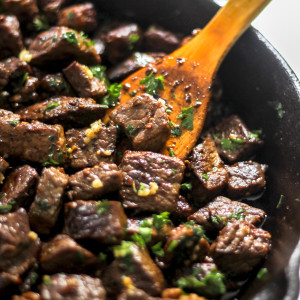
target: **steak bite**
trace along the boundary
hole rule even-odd
[[[58,19],[58,14],[62,7],[68,3],[69,2],[71,1],[67,0],[38,0],[39,7],[40,7],[42,11],[45,15],[46,16],[48,21],[52,24],[56,24]]]
[[[32,199],[35,192],[35,190],[39,177],[39,176],[36,170],[28,165],[24,165],[14,169],[7,177],[3,186],[2,185],[1,193],[4,195],[0,201],[1,205],[5,205],[14,210],[22,206],[27,206]]]
[[[0,109],[0,125],[1,129],[0,134],[0,155],[6,155],[22,159],[46,164],[46,165],[63,163],[64,159],[64,155],[66,148],[66,143],[63,128],[59,125],[48,125],[38,122],[29,123],[25,122],[20,122],[20,116],[9,111],[3,110]]]
[[[151,52],[159,52],[170,53],[175,50],[180,46],[180,41],[177,36],[173,33],[164,29],[163,28],[156,25],[152,26],[150,26],[146,32],[144,34],[143,43],[143,47],[146,51]]]
[[[121,186],[123,177],[122,172],[118,169],[117,165],[101,162],[100,164],[95,166],[92,168],[86,168],[70,176],[69,181],[70,190],[68,191],[68,195],[71,200],[78,200],[80,199],[85,200],[98,199],[104,194],[118,190]]]
[[[12,15],[0,15],[0,59],[12,56],[18,56],[20,52],[24,47],[22,40],[22,35],[20,29],[19,23],[16,17]]]
[[[86,99],[84,98],[68,97],[63,96],[61,97],[55,97],[45,101],[34,104],[23,109],[18,112],[20,115],[22,120],[28,122],[34,120],[36,120],[47,123],[56,124],[58,123],[63,125],[69,127],[73,125],[78,126],[85,126],[97,120],[102,117],[105,111],[106,106],[101,105],[97,104],[94,100],[90,98]]]
[[[210,129],[208,133],[212,136],[216,144],[217,150],[221,157],[230,163],[233,163],[246,158],[254,154],[255,150],[259,148],[263,143],[256,134],[254,134],[249,130],[241,119],[237,115],[232,115],[223,121],[214,128]]]
[[[48,273],[57,273],[61,272],[70,273],[78,273],[93,272],[97,270],[101,265],[100,260],[94,254],[77,244],[73,239],[68,236],[64,234],[58,234],[55,238],[48,242],[43,245],[42,248],[40,259],[41,266],[44,271]]]
[[[234,276],[244,275],[253,270],[266,255],[268,253],[270,246],[270,241],[271,237],[270,233],[251,224],[245,221],[240,220],[238,221],[230,222],[224,227],[215,241],[211,246],[210,253],[218,267],[225,272],[229,272]]]
[[[48,168],[44,168],[38,185],[36,195],[34,200],[30,207],[29,212],[29,219],[31,227],[36,231],[41,234],[49,234],[51,230],[54,226],[57,220],[60,211],[62,206],[62,199],[64,191],[68,183],[68,177],[62,169],[53,167]]]
[[[68,275],[61,273],[50,276],[45,275],[43,278],[43,284],[39,287],[41,298],[41,300],[106,300],[106,293],[99,278],[94,278],[87,275],[78,275],[72,274]]]
[[[116,148],[117,134],[117,130],[116,126],[110,126],[106,127],[101,124],[101,121],[97,121],[92,124],[90,128],[82,130],[71,129],[66,132],[67,145],[70,155],[70,166],[75,169],[82,169],[88,167],[92,167],[102,162],[112,163],[114,160]]]
[[[225,197],[219,196],[205,206],[201,208],[195,213],[188,217],[188,220],[192,220],[203,227],[206,230],[221,230],[229,221],[234,220],[244,220],[252,224],[257,225],[263,221],[266,216],[265,212],[263,210],[253,207],[241,202],[236,201],[232,201]]]
[[[134,150],[146,150],[155,152],[159,152],[164,145],[170,135],[171,129],[168,115],[165,111],[165,106],[150,95],[145,93],[135,97],[115,109],[111,115],[111,119],[122,128],[128,137],[132,142]]]
[[[111,64],[115,64],[121,61],[130,55],[131,52],[140,44],[142,36],[142,32],[140,28],[137,24],[133,23],[113,23],[101,29],[101,31],[98,35],[105,44],[105,55]]]
[[[31,267],[36,261],[40,246],[40,241],[36,233],[30,231],[28,219],[26,211],[22,208],[15,212],[4,215],[0,215],[0,258],[1,256],[0,265],[0,272],[7,272],[12,274],[21,275]]]
[[[220,158],[213,140],[211,137],[207,137],[202,143],[193,148],[192,153],[190,159],[189,167],[192,172],[193,202],[198,206],[209,201],[211,199],[217,195],[222,191],[226,184],[228,176],[223,162]]]
[[[90,32],[96,29],[98,24],[97,23],[97,13],[92,3],[86,3],[82,4],[70,6],[59,11],[58,18],[58,26],[65,26],[79,31]]]
[[[100,100],[105,94],[107,90],[105,83],[93,75],[90,69],[86,66],[79,63],[75,61],[73,63],[63,70],[63,72],[66,77],[68,81],[76,92],[79,97],[89,98],[93,98],[95,100]]]
[[[35,38],[29,48],[29,50],[32,55],[31,63],[34,65],[40,65],[44,66],[59,61],[65,64],[72,61],[76,60],[81,63],[89,65],[98,64],[101,62],[100,56],[96,52],[95,48],[89,43],[87,39],[83,37],[76,31],[62,26],[63,27],[56,26],[58,27],[53,27],[48,30],[41,33]]]
[[[124,181],[120,191],[120,195],[123,201],[123,206],[128,209],[134,209],[135,212],[144,211],[160,213],[168,210],[171,213],[175,212],[179,196],[180,184],[182,180],[185,167],[184,163],[179,159],[152,152],[142,152],[126,151],[123,157],[120,167],[124,174]]]
[[[5,178],[5,175],[4,175],[9,166],[9,163],[7,162],[0,156],[0,184],[2,184]],[[1,198],[0,200],[2,200]]]
[[[80,200],[65,204],[65,219],[64,232],[76,240],[90,240],[107,245],[115,245],[120,243],[124,237],[126,225],[127,225],[127,218],[122,207],[120,202],[116,201],[85,201]]]
[[[257,193],[263,190],[266,184],[265,176],[265,172],[268,167],[266,165],[262,165],[258,163],[250,161],[243,162],[239,162],[231,166],[225,166],[229,176],[227,186],[227,192],[229,196],[233,198],[237,198],[245,196],[249,196]]]
[[[122,244],[114,247],[114,252],[115,260],[108,266],[103,275],[103,283],[107,291],[109,297],[118,295],[122,291],[125,279],[126,281],[128,276],[135,287],[143,290],[151,296],[159,296],[164,288],[166,287],[166,283],[161,271],[152,260],[146,248],[144,247],[140,247],[132,242],[122,241]]]

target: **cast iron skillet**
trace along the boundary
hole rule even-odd
[[[263,267],[267,267],[269,274],[269,280],[265,281],[252,277],[237,297],[239,299],[273,300],[282,299],[288,300],[296,299],[299,294],[299,275],[300,244],[296,247],[300,236],[299,216],[300,212],[300,83],[286,63],[276,51],[260,33],[251,28],[244,35],[233,48],[221,67],[219,74],[224,87],[224,95],[228,102],[234,105],[234,109],[245,121],[251,129],[261,128],[265,136],[265,145],[256,158],[260,162],[269,164],[267,183],[267,190],[261,199],[256,201],[255,205],[265,210],[268,215],[264,228],[272,233],[272,250]],[[176,32],[190,33],[193,28],[203,27],[218,9],[217,5],[208,0],[98,0],[94,3],[99,6],[100,10],[110,14],[128,17],[145,26],[154,23],[160,24]],[[284,195],[282,204],[278,206],[280,195]]]

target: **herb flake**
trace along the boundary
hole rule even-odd
[[[101,103],[108,106],[109,107],[113,107],[117,105],[119,100],[120,94],[122,88],[122,84],[116,83],[112,84],[108,87],[108,89],[107,93],[103,98]]]
[[[143,84],[146,88],[146,92],[154,96],[157,96],[159,90],[164,90],[164,77],[161,75],[154,77],[153,70],[150,74],[140,81],[140,84]]]
[[[105,213],[109,211],[111,207],[111,206],[108,200],[104,199],[106,200],[99,201],[96,206],[97,210],[97,214],[100,215]]]
[[[77,45],[79,44],[78,39],[75,32],[73,31],[66,31],[68,32],[64,32],[62,35],[63,39],[67,40],[69,43]]]
[[[45,111],[46,112],[50,111],[59,106],[60,105],[60,101],[55,101],[57,102],[52,102],[46,106]]]
[[[129,135],[133,135],[135,131],[135,129],[132,124],[129,124],[126,128],[126,130]]]
[[[181,119],[181,126],[186,129],[189,130],[193,130],[193,123],[194,111],[194,107],[192,106],[185,108],[182,109],[182,113],[177,116],[177,118]]]

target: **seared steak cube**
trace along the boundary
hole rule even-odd
[[[266,165],[262,165],[258,163],[250,161],[243,162],[239,162],[231,166],[226,166],[227,171],[229,176],[227,186],[227,192],[230,197],[235,198],[252,195],[262,191],[266,184],[265,175]]]
[[[146,51],[161,52],[169,53],[177,49],[180,45],[180,41],[176,35],[175,34],[160,27],[155,25],[148,28],[148,30],[144,33],[143,46]]]
[[[159,152],[164,145],[170,135],[171,129],[168,115],[165,111],[165,106],[149,94],[143,94],[133,98],[127,102],[121,105],[112,112],[111,119],[121,127],[132,142],[134,150],[146,150],[155,152]]]
[[[225,197],[219,196],[205,206],[201,208],[195,213],[188,217],[189,220],[192,220],[201,225],[206,230],[221,230],[229,221],[234,220],[244,220],[252,224],[256,225],[262,222],[266,216],[265,212],[263,210],[253,207],[241,202],[236,201],[232,201]]]
[[[203,228],[191,221],[184,224],[182,224],[172,230],[171,231],[164,247],[164,256],[162,260],[166,266],[170,266],[171,264],[182,265],[188,266],[195,262],[201,262],[208,253],[210,246],[205,235]]]
[[[11,56],[18,56],[20,51],[24,48],[22,40],[22,36],[17,18],[13,16],[0,15],[0,59],[5,58]]]
[[[186,220],[186,218],[192,214],[195,211],[193,207],[184,197],[180,195],[178,199],[177,205],[175,210],[172,215],[176,220]]]
[[[56,222],[60,211],[62,206],[62,197],[65,189],[68,183],[68,177],[61,169],[53,167],[48,168],[44,168],[38,185],[36,195],[34,200],[30,208],[29,212],[29,216],[30,224],[33,229],[39,233],[44,234],[49,234]]]
[[[166,282],[160,269],[154,263],[145,247],[140,247],[132,242],[123,241],[121,245],[114,247],[114,253],[115,259],[111,265],[104,271],[103,278],[103,283],[109,296],[111,296],[119,294],[123,288],[123,280],[124,276],[129,277],[135,287],[143,290],[151,296],[159,296],[164,288],[166,287]]]
[[[87,66],[78,63],[78,62],[74,61],[73,63],[63,70],[64,74],[71,85],[76,92],[79,97],[89,98],[93,98],[95,100],[99,100],[105,95],[106,91],[106,86],[104,82],[95,77]]]
[[[70,176],[69,180],[70,190],[68,191],[68,195],[71,200],[78,200],[80,199],[85,200],[98,199],[104,194],[118,190],[121,186],[123,175],[122,177],[122,173],[115,164],[111,164],[103,162],[99,164],[92,168],[86,168]]]
[[[265,257],[269,250],[271,237],[270,233],[247,222],[242,220],[230,222],[224,227],[215,241],[211,246],[210,253],[218,267],[223,270],[237,276],[245,274],[251,271]]]
[[[82,273],[95,271],[96,269],[100,267],[100,259],[95,256],[94,254],[82,247],[71,238],[68,236],[63,234],[59,234],[53,239],[50,242],[43,244],[40,259],[41,266],[44,271],[48,273],[57,273],[61,272],[70,273]]]
[[[202,144],[197,145],[192,151],[189,165],[192,172],[193,202],[198,206],[208,201],[220,193],[226,184],[228,175],[223,162],[220,158],[213,140],[211,137],[207,137]]]
[[[15,212],[4,215],[0,215],[0,258],[1,256],[0,265],[0,272],[4,271],[13,274],[21,275],[31,267],[36,261],[40,245],[40,241],[36,233],[30,231],[27,212],[22,208]]]
[[[0,184],[2,184],[5,178],[4,173],[5,175],[5,172],[9,166],[8,162],[6,162],[0,155]]]
[[[46,16],[49,23],[53,24],[57,23],[58,15],[59,12],[63,6],[69,2],[71,2],[68,0],[38,0],[39,7],[40,7],[42,11],[45,15]]]
[[[42,163],[46,165],[63,163],[64,157],[64,153],[66,149],[66,143],[63,128],[59,125],[48,125],[37,122],[30,123],[24,122],[19,122],[20,116],[8,111],[2,110],[0,108],[0,125],[1,129],[0,134],[0,155],[6,155],[14,157],[18,157],[25,160]]]
[[[16,15],[21,22],[26,22],[31,21],[34,16],[38,14],[39,11],[37,5],[36,0],[25,0],[27,1],[21,0],[3,0],[2,3],[3,7],[7,13],[11,14]]]
[[[92,240],[102,244],[111,245],[119,244],[124,236],[127,223],[127,218],[122,207],[120,202],[114,201],[84,201],[78,200],[80,201],[70,202],[65,205],[65,219],[64,232],[76,240]]]
[[[137,212],[142,211],[146,211],[160,213],[166,211],[175,212],[178,201],[180,186],[182,180],[185,167],[184,163],[179,159],[152,152],[141,152],[127,151],[124,155],[120,167],[124,173],[124,180],[120,192],[124,207],[128,209],[133,209]]]
[[[43,279],[43,284],[39,287],[41,298],[41,300],[106,300],[106,293],[99,278],[94,278],[87,275],[78,275],[72,274],[68,275],[61,273],[50,276],[45,275]]]
[[[19,167],[18,167],[11,172],[7,177],[3,186],[0,192],[4,195],[0,201],[1,205],[7,205],[13,210],[22,206],[28,205],[34,194],[35,190],[39,177],[39,176],[36,170],[28,165],[24,165]]]
[[[84,38],[76,31],[63,26],[61,27],[53,27],[46,31],[39,34],[33,41],[29,48],[32,55],[31,63],[34,65],[45,65],[60,61],[66,63],[76,60],[84,64],[97,64],[101,62],[100,56],[96,52],[95,48]]]
[[[213,137],[220,156],[230,163],[233,163],[246,158],[253,154],[257,148],[259,148],[263,143],[256,134],[251,133],[242,120],[236,115],[233,115],[228,118],[224,120],[217,126],[209,130],[209,134]]]
[[[74,5],[63,9],[59,12],[58,21],[58,26],[65,26],[79,31],[90,32],[96,29],[97,25],[97,13],[92,3],[83,3],[85,4]]]
[[[137,24],[133,23],[121,23],[116,24],[112,24],[102,29],[102,31],[99,36],[105,44],[105,54],[110,62],[113,64],[115,64],[121,61],[128,56],[129,56],[132,51],[140,44],[142,36],[141,37],[142,33],[140,28]]]
[[[34,104],[23,109],[18,112],[20,115],[22,120],[27,121],[37,120],[42,122],[54,124],[58,123],[63,125],[69,127],[73,125],[78,126],[85,126],[98,119],[103,116],[106,106],[98,105],[94,100],[90,98],[86,99],[84,98],[68,97],[63,96],[61,97],[55,97],[45,101]]]
[[[70,164],[72,168],[78,169],[82,169],[88,167],[92,167],[102,162],[114,162],[117,136],[117,128],[114,126],[104,127],[101,123],[101,121],[97,121],[92,124],[90,128],[83,130],[70,129],[66,133],[67,145],[69,150],[70,156]]]

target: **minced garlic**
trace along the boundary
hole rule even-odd
[[[137,193],[138,195],[139,196],[144,197],[156,194],[158,187],[157,183],[153,182],[150,182],[149,185],[141,184],[141,185]]]
[[[95,188],[99,188],[103,187],[103,185],[102,181],[98,178],[96,179],[92,182],[92,187]]]
[[[29,63],[31,61],[32,57],[32,55],[28,50],[24,49],[19,53],[19,59],[25,62]]]
[[[111,156],[112,155],[112,151],[108,150],[106,150],[102,153],[107,156]]]
[[[91,79],[93,78],[93,74],[89,68],[87,66],[83,65],[82,64],[82,69],[83,67],[84,71],[90,80]]]
[[[36,233],[32,231],[31,230],[28,234],[28,236],[31,240],[35,241],[37,238],[38,237]]]
[[[96,138],[97,134],[101,129],[102,127],[101,120],[97,120],[99,121],[96,121],[90,125],[90,129],[89,127],[86,131],[85,129],[85,134],[84,143],[87,144],[93,139]]]

